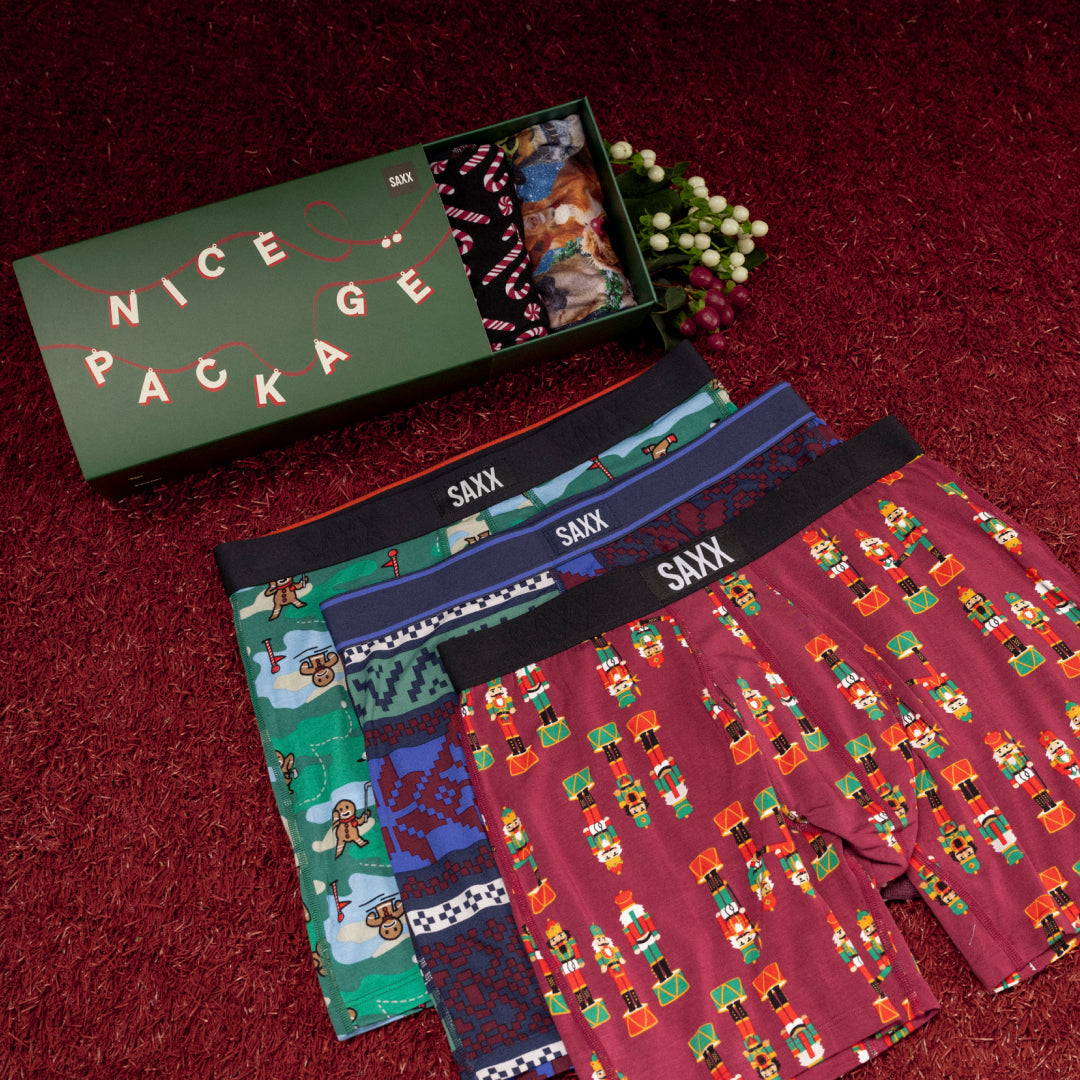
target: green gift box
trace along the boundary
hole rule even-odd
[[[587,100],[581,99],[447,139],[372,158],[16,261],[15,270],[56,398],[84,475],[95,489],[111,498],[190,472],[429,398],[522,366],[579,351],[630,330],[646,317],[656,298]],[[534,124],[579,114],[604,194],[607,233],[635,293],[636,304],[493,353],[427,161],[461,144],[498,142]]]

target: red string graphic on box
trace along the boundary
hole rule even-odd
[[[397,280],[404,275],[421,267],[434,258],[452,235],[449,227],[429,252],[404,270],[373,278],[328,282],[319,287],[312,300],[312,316],[315,335],[318,339],[318,301],[327,290],[349,286],[365,286]],[[304,376],[320,362],[317,353],[306,366],[296,371],[282,369],[266,360],[246,342],[238,340],[221,343],[203,352],[191,363],[175,368],[153,368],[158,374],[180,374],[197,368],[200,361],[232,348],[245,349],[265,368],[286,377]],[[376,244],[389,247],[401,234],[400,230],[390,237],[373,240],[347,240],[319,232],[330,239],[353,246]],[[41,346],[42,351],[69,349],[85,352],[95,352],[95,347],[72,343],[55,343]],[[74,284],[91,291],[110,295],[110,291],[96,288],[79,282],[53,267],[38,256],[39,260]],[[133,368],[144,371],[151,370],[150,366],[120,356],[109,350],[113,359]],[[404,229],[411,222],[432,189],[431,187],[400,228]],[[250,233],[239,233],[220,241],[224,243],[231,239],[258,234]],[[332,258],[312,255],[322,261],[335,262],[344,256]],[[311,254],[291,245],[286,245],[303,254]],[[328,203],[312,203],[304,211],[315,205],[332,205]],[[190,260],[181,269],[191,264],[195,260]],[[143,288],[155,288],[157,284]]]
[[[278,237],[276,242],[281,246],[301,255],[323,262],[340,262],[347,258],[355,247],[378,245],[386,249],[403,239],[405,232],[436,187],[433,183],[421,197],[411,212],[397,228],[384,236],[360,240],[349,237],[339,237],[317,228],[307,218],[314,207],[326,207],[338,215],[347,227],[347,219],[340,209],[328,201],[316,200],[306,205],[303,212],[304,221],[307,228],[316,235],[345,246],[346,250],[335,256],[319,255]],[[162,279],[131,289],[108,289],[94,286],[73,277],[51,263],[39,254],[33,258],[58,276],[85,291],[106,295],[140,294],[162,286]],[[260,237],[260,233],[253,231],[242,231],[219,239],[210,245],[208,249],[217,248],[234,240]],[[199,254],[189,259],[163,278],[171,279],[197,262]]]

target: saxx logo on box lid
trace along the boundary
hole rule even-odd
[[[476,305],[421,146],[338,168],[17,261],[14,268],[62,413],[85,474],[90,477],[181,452],[186,449],[411,382],[490,352]]]

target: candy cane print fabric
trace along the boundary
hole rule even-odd
[[[493,351],[549,333],[548,315],[532,282],[530,266],[522,238],[522,216],[520,203],[511,180],[510,162],[502,148],[495,144],[467,145],[455,148],[448,156],[431,162],[431,167]]]

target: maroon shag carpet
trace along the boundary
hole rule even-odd
[[[1080,309],[1080,11],[1074,2],[754,2],[556,6],[206,2],[138,5],[8,0],[0,14],[0,145],[3,155],[0,309],[6,646],[0,651],[2,880],[0,884],[0,1077],[449,1079],[453,1063],[431,1011],[340,1045],[335,1041],[313,977],[289,847],[275,813],[225,599],[210,554],[215,543],[283,527],[545,417],[643,368],[660,353],[653,343],[621,342],[304,441],[110,505],[82,482],[17,290],[11,259],[586,94],[607,137],[655,148],[662,163],[685,159],[717,190],[769,222],[767,267],[752,277],[753,300],[715,369],[740,403],[785,378],[845,436],[891,410],[933,455],[1047,539],[1066,564],[1080,571]],[[920,900],[898,905],[896,915],[943,1006],[939,1018],[854,1075],[861,1080],[1080,1077],[1080,961],[1075,954],[1011,992],[994,997],[978,987]],[[705,1075],[686,1055],[670,1077]]]

